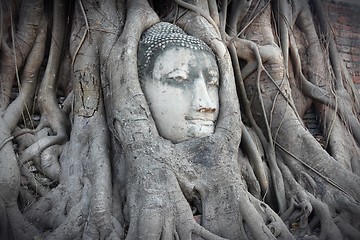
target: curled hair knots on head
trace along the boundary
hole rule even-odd
[[[189,48],[195,50],[199,50],[206,51],[214,55],[214,54],[210,48],[206,43],[199,39],[185,33],[182,29],[175,25],[170,23],[165,22],[161,22],[154,25],[145,31],[144,32],[139,43],[138,56],[138,66],[140,78],[149,73],[152,65],[157,56],[167,48],[170,47],[182,47]]]

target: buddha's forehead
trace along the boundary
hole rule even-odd
[[[197,50],[185,47],[170,47],[162,52],[155,60],[153,69],[152,70],[152,77],[158,77],[161,75],[169,73],[175,70],[179,70],[187,72],[189,74],[194,74],[205,70],[208,71],[217,71],[217,66],[216,61],[214,56],[207,51]]]
[[[190,66],[194,64],[192,62],[196,59],[195,55],[200,53],[196,53],[187,48],[172,47],[164,51],[155,59],[154,66],[154,70],[164,72],[168,72],[172,70],[173,69],[179,69],[179,68],[183,70],[189,71]]]

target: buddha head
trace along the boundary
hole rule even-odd
[[[219,109],[219,72],[215,56],[211,49],[201,40],[186,34],[183,30],[172,24],[163,22],[155,25],[144,32],[139,44],[138,61],[139,77],[142,89],[159,133],[162,137],[171,141],[175,144],[189,139],[203,137],[213,134],[214,132]]]

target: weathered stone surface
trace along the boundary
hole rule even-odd
[[[335,40],[338,45],[338,49],[345,62],[346,65],[357,87],[360,88],[360,21],[359,15],[360,13],[360,1],[353,1],[349,0],[345,1],[334,1],[328,0],[325,7],[327,10],[333,32],[335,36]]]

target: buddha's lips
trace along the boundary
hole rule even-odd
[[[215,119],[211,118],[197,117],[195,117],[185,116],[185,120],[190,121],[198,122],[200,123],[207,122],[211,123],[210,122],[213,124],[215,123]]]

